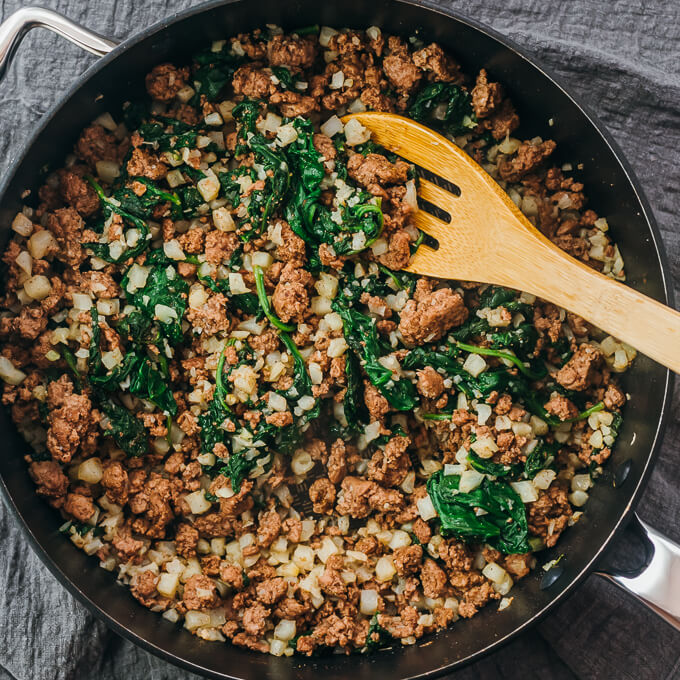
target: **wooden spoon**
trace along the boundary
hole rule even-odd
[[[463,151],[448,139],[413,120],[389,113],[366,112],[346,116],[343,121],[356,119],[372,133],[372,140],[381,146],[455,184],[461,190],[458,196],[423,178],[420,182],[419,196],[450,214],[450,224],[420,209],[415,213],[415,225],[440,242],[437,250],[421,244],[407,271],[434,277],[501,285],[530,293],[569,310],[674,371],[680,374],[680,313],[596,271],[565,253],[534,227],[495,180]]]

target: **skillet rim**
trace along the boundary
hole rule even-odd
[[[592,110],[560,83],[560,79],[517,43],[494,29],[455,10],[441,7],[430,0],[388,0],[396,6],[407,5],[452,19],[485,35],[538,71],[580,110],[619,164],[631,186],[649,232],[661,273],[662,302],[674,307],[675,296],[668,258],[658,225],[640,182],[617,142]],[[645,488],[657,457],[668,419],[674,379],[673,373],[666,369],[662,403],[649,452],[638,476],[628,504],[590,560],[550,602],[507,635],[452,663],[410,678],[437,678],[447,672],[463,667],[500,648],[536,624],[575,591],[594,570],[596,564],[629,522]],[[34,535],[29,523],[19,511],[3,478],[0,474],[0,490],[6,505],[17,520],[32,549],[60,583],[93,614],[115,632],[149,652],[175,665],[203,676],[221,680],[238,677],[212,671],[163,648],[134,632],[105,611],[67,576]],[[130,48],[176,23],[219,7],[237,4],[244,0],[209,0],[194,7],[169,15],[120,42],[111,52],[100,58],[81,74],[44,116],[12,161],[12,165],[0,184],[0,206],[4,200],[7,190],[28,152],[59,110],[65,107],[82,86]]]

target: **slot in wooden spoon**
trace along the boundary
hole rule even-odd
[[[455,195],[427,180],[421,178],[419,196],[452,215],[451,223],[447,223],[420,209],[415,216],[415,224],[440,242],[437,250],[421,245],[408,268],[412,272],[438,278],[454,279],[501,285],[531,293],[579,315],[601,329],[676,372],[680,374],[680,313],[591,268],[565,253],[534,227],[494,179],[463,151],[448,139],[415,121],[393,114],[378,112],[366,112],[346,116],[343,120],[355,119],[371,131],[373,141],[403,158],[452,182],[460,188],[460,196]]]

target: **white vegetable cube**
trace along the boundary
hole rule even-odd
[[[487,367],[487,363],[480,355],[470,353],[463,364],[462,368],[474,377],[478,377]]]
[[[375,571],[377,581],[383,583],[391,580],[396,573],[396,569],[391,557],[387,556],[382,556],[377,560]]]
[[[126,288],[127,292],[132,293],[145,286],[150,270],[150,269],[144,266],[134,263],[128,271],[128,282]]]
[[[338,116],[333,115],[326,121],[321,125],[321,132],[327,136],[332,137],[336,134],[342,132],[344,127],[342,122]]]
[[[437,515],[436,511],[429,495],[427,495],[417,500],[416,504],[420,517],[426,521],[435,518]]]
[[[15,367],[9,359],[3,356],[0,356],[0,378],[6,383],[12,385],[18,385],[26,378],[26,374]]]
[[[221,207],[212,211],[212,216],[215,227],[219,230],[226,232],[235,231],[236,225],[230,212],[226,207]]]
[[[332,275],[322,272],[319,277],[319,279],[314,285],[315,288],[320,296],[332,299],[336,296],[338,288],[338,279]]]
[[[291,122],[287,124],[279,127],[276,131],[277,140],[280,146],[286,146],[290,144],[296,140],[299,134]]]
[[[332,358],[341,356],[345,353],[348,348],[348,346],[343,336],[338,338],[333,338],[330,342],[327,351],[328,356]]]
[[[281,619],[274,630],[274,637],[279,640],[286,641],[293,639],[296,634],[296,624],[295,620]]]
[[[495,452],[499,450],[493,438],[488,436],[484,436],[476,439],[469,447],[481,458],[487,459],[492,457]]]
[[[302,571],[309,571],[313,568],[315,556],[314,550],[310,547],[305,545],[298,545],[293,553],[292,558],[293,563]]]
[[[210,616],[206,613],[198,611],[188,611],[185,616],[185,627],[189,630],[194,630],[203,626],[209,626],[211,621]]]
[[[330,537],[324,537],[321,547],[317,551],[317,555],[324,564],[330,556],[340,553],[339,549]]]
[[[238,273],[229,273],[228,277],[229,285],[230,290],[232,294],[244,294],[250,292],[248,287],[247,287],[241,274],[237,272]]]
[[[389,548],[394,551],[400,548],[409,546],[411,544],[411,540],[410,536],[406,531],[400,530],[395,530],[389,543]]]
[[[79,480],[83,481],[89,484],[98,484],[103,475],[103,469],[102,464],[99,458],[89,458],[79,465],[77,475]]]
[[[179,243],[176,239],[172,239],[163,243],[163,249],[164,253],[168,258],[176,260],[185,260],[186,256]]]
[[[354,119],[349,120],[345,126],[345,133],[347,144],[351,146],[362,144],[370,140],[370,131],[361,124],[358,120],[353,118]]]
[[[491,563],[486,564],[482,571],[483,575],[490,580],[495,583],[502,583],[508,575],[506,571],[501,566],[493,562],[489,562]]]
[[[191,512],[196,515],[206,513],[212,506],[211,502],[206,499],[203,490],[198,490],[185,496],[185,500]]]
[[[556,472],[554,470],[546,469],[538,472],[533,480],[534,486],[538,489],[544,490],[548,489],[550,485],[556,476]]]
[[[538,491],[532,481],[528,480],[522,480],[524,481],[512,482],[510,484],[513,489],[520,497],[523,503],[529,503],[538,500]]]
[[[465,470],[460,477],[459,488],[460,492],[467,493],[477,488],[483,481],[485,475],[475,470]]]
[[[174,598],[179,582],[179,573],[172,573],[174,574],[163,572],[160,576],[157,586],[157,590],[161,596],[171,599]]]
[[[198,181],[197,186],[198,191],[206,202],[209,202],[217,198],[220,188],[220,184],[218,179],[211,170],[206,171],[206,177]]]
[[[365,615],[371,616],[377,612],[379,603],[378,596],[378,592],[374,590],[362,590],[360,594],[360,612]]]

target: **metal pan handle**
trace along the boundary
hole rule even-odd
[[[71,42],[96,55],[103,56],[116,47],[118,43],[86,29],[55,12],[44,8],[36,7],[25,7],[10,15],[0,26],[0,80],[4,77],[6,70],[12,59],[16,49],[24,36],[30,29],[38,27],[46,28],[64,37]]]
[[[644,552],[643,563],[632,568],[622,568],[610,565],[602,565],[597,573],[633,595],[673,626],[680,631],[680,546],[661,534],[635,515],[626,530],[628,538],[642,544]]]

